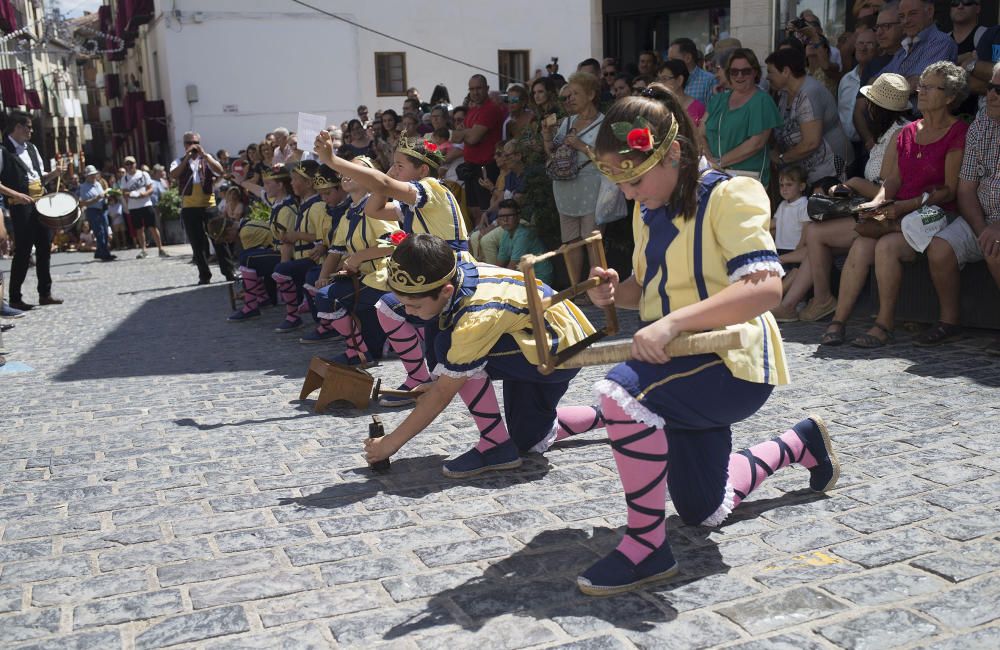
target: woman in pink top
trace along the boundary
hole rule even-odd
[[[702,102],[686,94],[684,89],[690,75],[685,64],[678,60],[667,60],[660,67],[656,78],[676,95],[697,129],[700,125],[706,113],[706,107]]]
[[[947,211],[954,210],[957,187],[968,125],[951,114],[950,109],[962,102],[968,92],[964,69],[943,60],[928,66],[920,76],[917,106],[924,117],[901,128],[895,147],[887,147],[883,169],[891,170],[879,192],[866,206],[875,207],[891,201],[882,211],[888,219],[898,220],[926,205],[936,205]],[[826,344],[843,342],[846,322],[868,276],[870,266],[874,263],[879,293],[879,312],[873,325],[868,331],[852,341],[853,345],[865,348],[880,347],[893,341],[894,313],[902,276],[902,263],[915,260],[916,254],[899,231],[878,238],[858,237],[852,245],[842,274],[837,309],[824,337]]]

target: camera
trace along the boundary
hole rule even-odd
[[[554,64],[558,64],[559,58],[557,57],[551,57],[551,63]]]
[[[801,18],[797,18],[790,21],[790,23],[794,29],[799,30],[805,29],[808,25],[805,19]]]

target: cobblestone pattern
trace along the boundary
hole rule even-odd
[[[509,473],[462,482],[442,478],[439,464],[476,440],[471,421],[457,400],[430,429],[407,446],[389,474],[374,476],[360,455],[369,415],[345,409],[317,415],[296,397],[310,356],[338,352],[339,343],[310,348],[270,331],[281,317],[274,309],[252,323],[227,324],[228,300],[223,285],[192,286],[197,274],[184,257],[95,264],[74,253],[54,257],[55,289],[67,304],[35,310],[4,337],[12,359],[32,365],[36,372],[0,376],[0,648],[324,648],[341,646],[411,648],[470,647],[647,648],[994,648],[1000,646],[1000,463],[998,456],[1000,363],[981,352],[988,339],[974,336],[940,349],[916,349],[905,334],[901,343],[874,353],[847,348],[816,351],[820,327],[801,323],[784,328],[795,384],[778,390],[760,413],[735,427],[735,444],[756,443],[814,411],[828,418],[844,469],[840,487],[827,497],[810,495],[805,470],[789,468],[770,480],[718,530],[684,526],[673,515],[667,527],[682,573],[671,583],[613,599],[584,598],[575,588],[574,576],[616,543],[625,508],[603,433],[581,436]],[[600,369],[584,370],[566,401],[587,403]],[[390,386],[403,378],[399,361],[389,360],[375,371]],[[390,427],[406,413],[384,412]]]

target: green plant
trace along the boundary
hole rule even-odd
[[[179,219],[180,215],[181,201],[180,195],[176,189],[171,188],[162,192],[158,204],[157,203],[162,220],[174,220]]]
[[[252,221],[266,222],[269,221],[271,211],[268,205],[261,201],[252,201],[247,216]]]

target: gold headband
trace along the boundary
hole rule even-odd
[[[302,178],[309,181],[313,181],[314,180],[313,176],[309,175],[305,170],[303,166],[299,165],[295,165],[292,169],[292,173],[299,175]]]
[[[408,294],[419,294],[428,292],[443,286],[448,283],[455,277],[457,270],[457,263],[444,277],[429,282],[425,275],[419,275],[415,278],[399,266],[396,261],[390,258],[387,263],[388,277],[387,281],[391,290],[397,293]]]
[[[289,175],[287,170],[283,165],[279,167],[273,167],[265,169],[262,173],[262,178],[264,179],[277,180],[288,179]]]
[[[426,151],[428,143],[436,148],[431,151],[438,151],[437,146],[419,138],[408,138],[404,136],[400,136],[397,148],[398,152],[408,156],[416,158],[427,164],[433,169],[437,169],[440,165],[440,161],[432,158],[418,151],[416,147],[423,143]]]
[[[321,174],[318,174],[313,177],[313,188],[317,190],[323,190],[333,188],[340,187],[340,179],[331,179],[326,177]]]
[[[630,159],[624,159],[617,169],[611,165],[600,161],[591,153],[591,157],[595,165],[611,182],[616,184],[633,181],[643,176],[662,160],[675,140],[678,133],[679,122],[674,118],[666,136],[653,153],[639,164]]]

